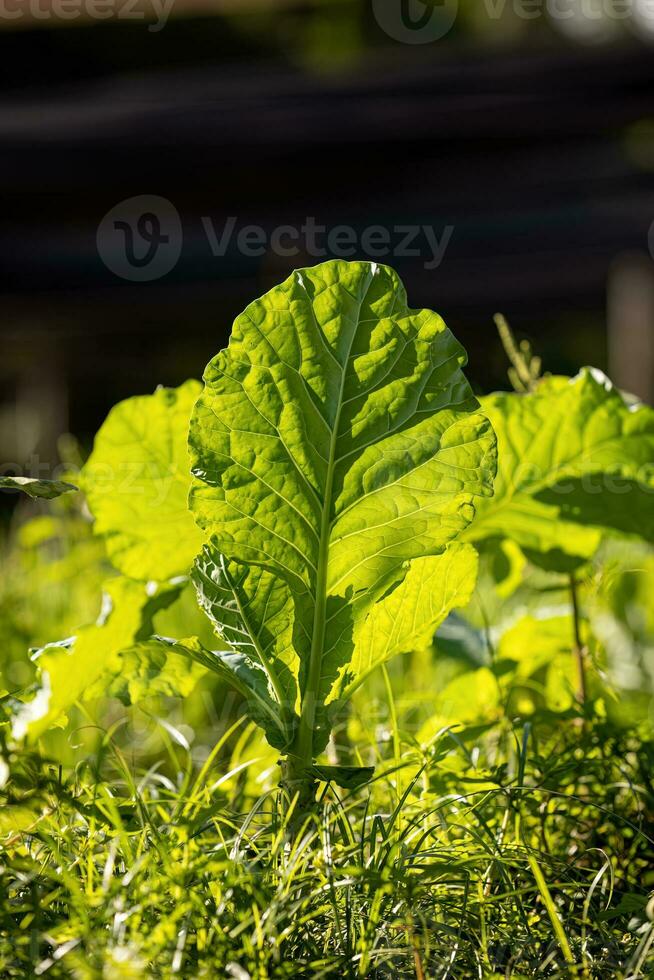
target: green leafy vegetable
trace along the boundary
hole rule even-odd
[[[64,494],[78,489],[75,485],[62,481],[54,481],[35,478],[6,476],[0,478],[0,489],[19,490],[34,498],[53,499]]]
[[[98,534],[104,537],[111,560],[126,577],[109,583],[110,611],[71,640],[45,649],[40,656],[41,690],[16,718],[15,733],[37,737],[79,698],[104,691],[137,700],[151,693],[189,692],[200,672],[211,669],[240,691],[271,744],[284,753],[284,782],[299,793],[298,815],[310,804],[317,778],[352,788],[371,777],[367,767],[316,767],[313,762],[326,745],[335,713],[373,669],[395,655],[428,644],[451,609],[467,604],[475,584],[478,560],[473,546],[456,542],[474,516],[476,500],[491,495],[496,463],[495,435],[461,372],[467,356],[438,315],[428,310],[409,310],[401,282],[392,270],[369,263],[330,262],[300,271],[247,308],[235,323],[230,343],[206,368],[203,391],[195,381],[119,403],[102,426],[82,478]],[[154,635],[153,613],[184,594],[190,564],[198,602],[221,641],[215,650],[202,633],[179,640]]]
[[[495,438],[462,373],[465,353],[435,312],[409,310],[401,282],[392,270],[369,263],[330,262],[300,271],[247,308],[235,322],[229,346],[210,363],[191,421],[190,442],[194,478],[190,500],[197,521],[212,539],[195,573],[205,609],[214,606],[217,629],[267,681],[288,733],[287,753],[301,775],[324,745],[330,731],[326,704],[379,662],[429,635],[450,608],[437,590],[433,603],[425,600],[443,568],[474,563],[471,551],[448,553],[445,549],[472,521],[475,497],[491,495],[495,464]],[[418,619],[407,613],[400,638],[392,622],[406,606]],[[455,604],[462,596],[455,587],[450,598]],[[463,567],[457,568],[458,580],[467,578]]]
[[[164,581],[178,575],[185,575],[202,546],[203,536],[189,513],[187,503],[190,479],[187,439],[191,408],[201,389],[199,382],[191,380],[176,389],[160,388],[152,395],[134,397],[119,403],[111,411],[96,437],[93,452],[82,472],[82,486],[95,519],[95,531],[104,537],[110,559],[122,573],[136,579]]]

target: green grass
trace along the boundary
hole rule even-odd
[[[581,718],[571,711],[567,716],[536,715],[531,722],[442,731],[425,747],[403,730],[377,724],[363,755],[378,764],[374,783],[352,795],[323,786],[320,817],[294,842],[285,835],[286,805],[274,788],[277,777],[274,755],[239,721],[204,758],[173,726],[161,727],[158,755],[135,752],[129,723],[98,735],[93,751],[67,771],[27,753],[13,759],[0,822],[4,838],[0,884],[0,977],[160,977],[443,977],[528,977],[631,978],[651,976],[654,930],[646,908],[654,879],[654,744],[634,731],[623,731],[601,718]]]

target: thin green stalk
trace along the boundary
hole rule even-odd
[[[580,704],[585,705],[587,698],[587,683],[585,663],[585,648],[581,635],[581,620],[578,595],[578,584],[574,573],[570,573],[569,579],[573,618],[574,653],[577,670],[577,698]]]
[[[480,931],[481,959],[484,967],[490,972],[492,969],[488,949],[488,933],[486,917],[484,888],[482,880],[480,878],[477,882],[477,894],[479,910]]]
[[[493,318],[506,354],[513,368],[509,370],[509,376],[516,390],[529,392],[535,388],[540,370],[540,358],[532,358],[526,344],[524,350],[517,347],[513,334],[505,317],[498,313]]]
[[[401,759],[401,742],[399,734],[397,713],[394,696],[390,679],[386,665],[382,664],[381,669],[385,687],[390,720],[392,731],[392,736],[394,760],[396,771],[395,794],[396,804],[402,794],[403,790],[401,775],[402,770]]]
[[[526,767],[528,746],[531,732],[531,723],[526,722],[524,727],[522,740],[519,749],[519,760],[517,782],[518,788],[516,794],[516,807],[514,823],[514,834],[516,842],[520,842],[521,832],[521,818],[522,816],[520,807],[524,786],[524,780]]]
[[[528,854],[528,861],[542,900],[551,922],[553,929],[567,965],[576,969],[576,963],[559,915],[544,877],[536,859],[532,854]]]

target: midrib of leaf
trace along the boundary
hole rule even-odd
[[[313,737],[317,695],[319,687],[323,656],[326,619],[327,581],[331,526],[331,510],[334,475],[337,461],[336,452],[342,410],[344,405],[344,387],[353,344],[361,321],[357,318],[353,327],[343,364],[339,364],[341,375],[336,412],[331,432],[324,494],[322,506],[313,627],[309,666],[306,683],[302,692],[302,706],[295,753],[303,763],[310,766],[313,756]],[[360,311],[370,286],[369,281],[365,292],[359,303]],[[319,325],[318,333],[322,336]]]

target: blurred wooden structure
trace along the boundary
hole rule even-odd
[[[609,278],[608,303],[608,358],[611,378],[621,388],[646,402],[654,403],[654,263],[651,255],[640,252],[620,256],[612,266]]]

